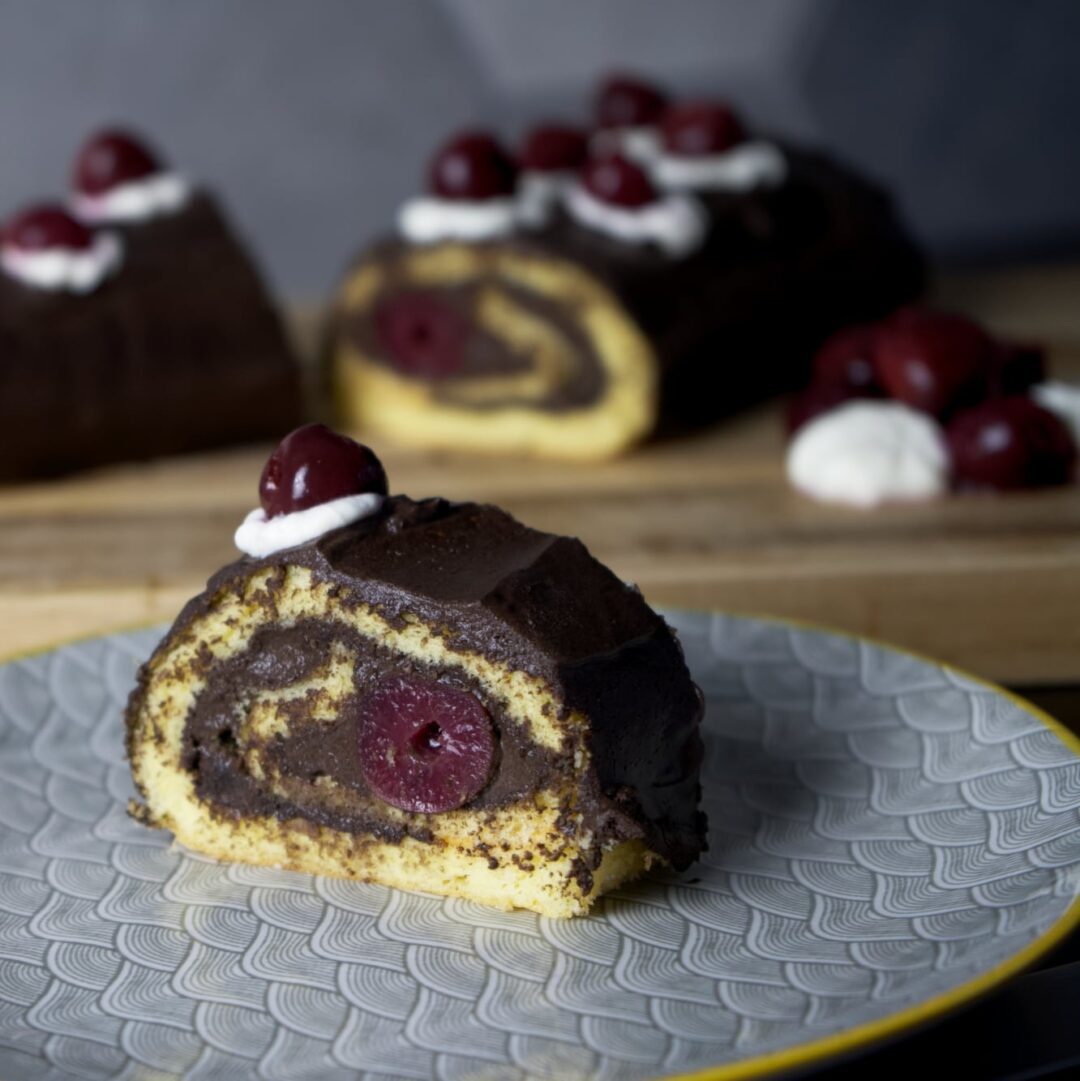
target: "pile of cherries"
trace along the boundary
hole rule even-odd
[[[965,316],[921,307],[906,307],[879,323],[846,328],[828,339],[814,356],[811,386],[792,401],[786,417],[789,436],[815,418],[853,399],[892,399],[933,417],[942,427],[951,460],[953,484],[955,488],[1008,490],[1069,484],[1073,479],[1078,449],[1067,424],[1028,395],[1031,388],[1045,379],[1045,360],[1041,348],[994,339]]]
[[[105,195],[120,185],[144,179],[161,171],[161,164],[147,147],[130,133],[112,129],[99,132],[86,141],[77,154],[72,171],[73,192],[81,196],[95,198]],[[2,241],[4,246],[26,254],[37,254],[52,250],[79,252],[90,250],[94,233],[59,202],[43,202],[26,207],[12,216],[3,226]]]
[[[665,153],[682,157],[700,157],[723,153],[748,138],[736,114],[724,103],[699,101],[671,104],[661,90],[635,77],[614,75],[601,84],[594,105],[595,126],[593,130],[557,123],[541,124],[528,132],[515,155],[506,150],[494,135],[484,131],[465,131],[442,145],[429,165],[429,192],[443,199],[477,201],[513,196],[520,171],[544,174],[576,174],[587,191],[602,202],[633,210],[660,198],[646,168],[617,149],[595,149],[594,135],[625,129],[654,128]]]

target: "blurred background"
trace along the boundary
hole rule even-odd
[[[1070,0],[906,0],[589,0],[413,0],[403,4],[378,0],[94,0],[2,0],[0,48],[0,214],[26,200],[63,191],[73,150],[91,128],[121,120],[144,130],[175,165],[220,189],[279,291],[297,300],[324,296],[355,249],[386,227],[402,196],[418,187],[425,157],[449,128],[478,121],[512,133],[539,114],[581,116],[598,74],[613,66],[635,69],[681,93],[727,94],[761,127],[835,149],[871,174],[888,180],[913,228],[937,260],[951,265],[1065,257],[1080,252],[1080,141],[1074,136],[1080,108],[1080,5]]]

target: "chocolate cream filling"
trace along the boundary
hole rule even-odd
[[[207,683],[188,716],[183,741],[183,766],[195,775],[196,794],[221,814],[239,817],[270,816],[285,820],[299,819],[345,832],[366,833],[394,843],[405,836],[431,841],[428,815],[387,816],[364,780],[358,748],[358,720],[363,696],[377,681],[390,676],[417,675],[473,694],[490,714],[498,747],[487,786],[463,809],[480,812],[508,807],[542,789],[570,769],[563,757],[534,743],[477,682],[457,668],[430,666],[390,651],[337,621],[309,620],[289,626],[265,626],[255,633],[247,650],[227,660],[211,663],[206,672]],[[352,689],[334,703],[334,719],[315,719],[310,714],[319,691],[278,701],[276,711],[287,721],[288,733],[262,737],[250,731],[244,722],[245,708],[257,697],[288,690],[329,669],[336,647],[343,647],[353,665]],[[263,768],[272,780],[259,780],[249,772],[244,755],[256,748]]]
[[[367,359],[402,376],[420,379],[429,384],[434,401],[480,411],[520,406],[556,412],[585,408],[600,400],[605,388],[604,369],[591,341],[578,324],[576,311],[493,273],[461,285],[419,284],[410,280],[407,259],[396,259],[387,245],[386,283],[374,305],[346,316],[346,334]],[[461,341],[445,345],[446,369],[435,372],[409,359],[386,333],[383,320],[390,304],[406,302],[413,296],[444,311],[447,319],[463,329]],[[520,330],[512,341],[505,329],[510,321]],[[529,325],[542,328],[539,333],[520,332]]]

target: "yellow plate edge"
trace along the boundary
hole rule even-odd
[[[746,1081],[785,1071],[804,1068],[863,1048],[941,1018],[959,1007],[975,1001],[1033,964],[1080,926],[1080,892],[1060,918],[1038,938],[1006,960],[969,981],[921,1003],[851,1029],[774,1052],[687,1073],[660,1075],[655,1081]],[[867,636],[804,620],[745,612],[672,606],[667,610],[702,615],[722,615],[808,630],[862,642],[908,656],[947,671],[1001,695],[1052,732],[1080,759],[1080,738],[1053,717],[1019,695],[991,681],[918,652]],[[84,634],[0,656],[0,665],[47,653],[84,641],[153,628],[164,621],[155,620]]]

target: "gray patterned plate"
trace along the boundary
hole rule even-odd
[[[0,666],[0,1074],[5,1079],[365,1079],[635,1079],[700,1071],[705,1078],[746,1077],[809,1062],[931,1017],[1003,979],[1080,921],[1080,759],[1046,718],[981,682],[888,648],[812,629],[722,616],[675,614],[693,671],[708,696],[706,802],[712,825],[709,856],[688,872],[639,883],[603,901],[595,916],[569,923],[378,887],[215,863],[177,849],[124,814],[131,783],[121,750],[120,709],[154,631],[85,641]]]

